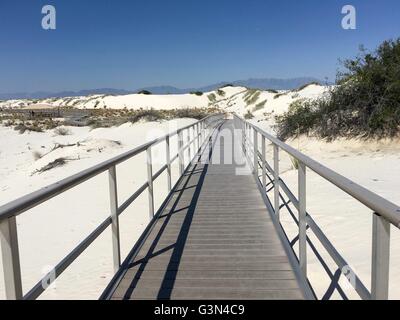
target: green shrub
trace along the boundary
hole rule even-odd
[[[399,136],[400,129],[400,39],[383,42],[374,53],[368,53],[362,48],[358,57],[343,61],[344,71],[338,73],[337,80],[337,86],[332,89],[326,97],[321,97],[313,101],[299,101],[283,115],[276,118],[278,135],[283,139],[297,135],[296,127],[300,133],[312,134],[330,140],[341,137],[380,138]]]
[[[224,93],[226,92],[220,89],[218,89],[217,92],[218,95],[222,97],[224,97],[226,93]]]
[[[254,117],[254,115],[249,111],[247,111],[247,112],[244,116],[245,119],[248,120],[255,118]]]
[[[287,94],[286,92],[282,93],[279,93],[274,96],[274,99],[278,99],[278,98]]]
[[[150,91],[146,90],[142,90],[138,92],[138,94],[151,95],[152,93]]]
[[[259,103],[254,107],[253,111],[257,111],[262,109],[264,108],[267,101],[268,100],[265,100]]]
[[[194,92],[190,92],[190,94],[197,95],[198,96],[202,96],[203,94],[203,92],[199,91],[192,91]]]
[[[54,134],[57,135],[64,136],[72,134],[70,133],[72,132],[68,129],[63,127],[58,127],[54,130]]]
[[[213,93],[212,93],[207,96],[210,102],[216,102],[216,95]]]
[[[309,101],[303,100],[298,100],[291,103],[287,112],[280,116],[276,116],[275,119],[278,129],[278,137],[283,140],[293,136],[297,136],[300,134],[308,134],[310,129],[313,128],[316,123],[318,117],[318,113],[313,109],[313,105]]]
[[[244,101],[245,101],[247,105],[251,105],[256,103],[259,98],[259,97],[261,93],[259,90],[253,89],[249,89],[244,95]]]

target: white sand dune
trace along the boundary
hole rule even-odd
[[[119,127],[90,130],[85,127],[68,127],[72,134],[65,136],[55,136],[53,131],[43,133],[27,132],[21,135],[17,131],[0,126],[0,205],[86,168],[141,144],[153,137],[195,121],[189,118],[176,121],[152,123],[125,124]],[[105,173],[25,213],[17,219],[19,231],[20,249],[24,286],[25,291],[35,284],[48,269],[59,261],[101,222],[109,213],[107,173]],[[224,87],[225,96],[220,96],[216,91],[199,96],[193,95],[152,95],[98,96],[56,99],[47,99],[39,102],[56,106],[71,105],[81,108],[93,107],[98,99],[98,108],[149,108],[162,109],[186,107],[206,107],[210,105],[209,94],[214,94],[216,98],[212,104],[228,111],[243,115],[250,111],[255,116],[251,121],[273,134],[273,115],[284,113],[293,101],[304,98],[313,98],[324,94],[329,88],[312,84],[300,91],[285,91],[278,94],[261,90],[257,100],[250,104],[246,100],[249,94],[248,89],[241,87]],[[308,138],[301,138],[287,142],[311,157],[395,203],[400,204],[399,182],[400,172],[400,142],[396,141],[365,142],[353,140],[340,140],[330,143]],[[365,283],[369,287],[370,275],[372,213],[368,209],[312,172],[308,172],[308,187],[307,210]],[[56,282],[42,297],[50,299],[96,299],[112,277],[111,232],[106,231]],[[147,203],[147,194],[143,194],[121,217],[122,252],[125,256],[148,222]],[[142,155],[117,167],[119,197],[121,203],[146,180],[145,159]],[[392,228],[392,252],[390,298],[400,298],[400,252],[399,231]],[[309,276],[318,294],[321,298],[330,284],[316,259],[309,254]],[[282,177],[296,194],[297,188],[297,171],[292,168],[289,156],[282,154],[281,167]],[[160,203],[166,195],[166,180],[163,175],[155,186],[156,202]],[[35,172],[58,158],[71,159],[64,165],[42,173]],[[32,102],[25,100],[13,100],[0,103],[0,107],[19,108]],[[282,222],[289,235],[294,236],[296,228],[287,215],[283,215]],[[164,145],[160,144],[155,151],[160,159],[164,159]],[[342,279],[342,284],[351,298],[358,298]],[[3,280],[0,276],[0,298],[4,298]],[[334,273],[333,263],[318,245]],[[44,156],[36,161],[33,156],[34,151]],[[52,150],[58,144],[72,146]],[[173,166],[173,176],[177,178],[177,167]],[[267,155],[270,160],[272,151],[269,146]],[[175,153],[177,143],[173,139],[172,144]],[[263,108],[256,107],[265,100]]]

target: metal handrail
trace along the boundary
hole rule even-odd
[[[299,212],[299,265],[305,277],[307,277],[307,230],[309,226],[346,277],[351,269],[347,268],[346,262],[337,251],[311,217],[306,210],[306,168],[310,169],[357,200],[373,210],[372,268],[371,277],[371,294],[354,273],[352,279],[354,283],[351,283],[362,299],[388,299],[389,283],[390,230],[390,224],[400,229],[400,207],[317,162],[251,123],[234,114],[233,115],[238,127],[242,132],[242,143],[246,157],[252,166],[258,182],[259,158],[262,162],[261,184],[265,193],[266,187],[266,169],[273,175],[274,187],[274,205],[271,209],[279,221],[280,209],[280,186]],[[293,194],[279,176],[279,152],[280,148],[299,162],[298,173],[299,199],[295,198]],[[273,157],[274,169],[266,162],[265,151],[265,142],[267,138],[272,143],[274,150]],[[260,133],[262,140],[262,151],[259,153],[258,137]],[[253,160],[248,156],[252,152]],[[250,140],[253,135],[253,142]]]
[[[182,175],[185,160],[184,151],[194,145],[199,151],[209,136],[205,134],[208,127],[214,127],[224,115],[220,114],[214,114],[192,124],[181,128],[161,137],[151,141],[104,162],[22,197],[0,207],[0,236],[3,261],[3,269],[7,299],[35,299],[46,290],[49,284],[57,278],[77,257],[111,225],[113,238],[114,271],[117,271],[121,265],[119,231],[119,222],[118,218],[147,188],[149,195],[149,209],[150,219],[154,214],[153,183],[166,169],[168,174],[168,191],[171,192],[171,164],[179,158],[180,175]],[[16,216],[108,170],[109,174],[110,200],[110,216],[105,220],[55,267],[53,271],[44,277],[24,296],[23,295],[19,254]],[[131,195],[122,205],[118,205],[116,174],[115,166],[145,151],[147,152],[147,160],[148,180]],[[153,175],[151,148],[166,140],[166,163]],[[170,138],[178,134],[178,153],[170,159]],[[188,135],[188,142],[183,146],[182,131],[193,129],[193,139],[190,140],[190,131]],[[192,161],[188,151],[188,162]]]
[[[269,134],[260,128],[248,122],[247,122],[250,126],[273,143],[302,163],[307,167],[351,196],[371,209],[387,219],[391,224],[400,229],[400,206],[397,205],[358,184],[323,165]]]

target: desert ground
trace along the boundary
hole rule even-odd
[[[21,134],[10,126],[0,125],[0,206],[6,203],[142,144],[146,141],[196,121],[190,117],[173,120],[127,123],[107,128],[98,128],[66,126],[67,135],[58,135],[54,129],[41,132],[26,131]],[[109,215],[108,184],[108,174],[104,173],[27,212],[17,218],[23,285],[25,293]],[[100,96],[46,99],[38,101],[24,100],[12,100],[0,102],[0,109],[25,108],[41,108],[38,106],[67,107],[81,109],[147,109],[166,110],[174,108],[204,108],[213,107],[244,116],[251,114],[251,121],[274,135],[274,116],[284,113],[294,100],[306,98],[315,98],[326,93],[330,88],[313,84],[299,90],[273,92],[249,89],[242,87],[229,87],[205,94]],[[334,170],[395,203],[400,204],[400,141],[394,140],[369,141],[341,139],[329,142],[303,136],[287,142],[295,148]],[[307,181],[307,209],[331,241],[368,287],[370,283],[372,214],[370,210],[308,170]],[[112,277],[112,260],[111,233],[108,229],[91,247],[75,261],[40,298],[45,299],[97,299]],[[123,258],[127,254],[148,223],[147,194],[143,194],[121,217],[120,223]],[[118,193],[120,204],[146,181],[145,153],[117,167]],[[391,277],[390,298],[400,298],[400,258],[399,231],[392,228]],[[329,285],[328,279],[314,256],[309,253],[309,278],[319,297],[323,296]],[[281,154],[281,177],[297,195],[297,172],[287,155]],[[167,194],[166,179],[164,174],[155,185],[155,199],[158,206]],[[282,210],[282,224],[289,235],[294,236],[296,229],[289,216]],[[66,159],[65,164],[47,171],[41,170],[60,157]],[[357,298],[342,276],[340,283],[351,298]],[[331,267],[332,262],[313,236],[309,234]],[[161,143],[155,151],[162,160],[164,156],[165,146]],[[0,299],[5,297],[2,275],[0,281]],[[172,152],[176,153],[177,141],[171,140]],[[174,181],[178,176],[176,162],[173,168]],[[272,148],[268,147],[268,159],[271,159]],[[165,164],[160,161],[155,169]]]

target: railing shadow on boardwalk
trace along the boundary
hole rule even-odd
[[[129,300],[134,293],[136,287],[140,281],[148,263],[154,258],[172,251],[172,253],[163,278],[161,282],[157,298],[160,299],[170,299],[179,268],[180,263],[187,238],[189,233],[196,207],[209,166],[209,162],[211,161],[215,143],[210,137],[209,146],[205,151],[207,159],[204,164],[200,161],[193,164],[183,176],[187,177],[182,186],[174,191],[177,196],[173,201],[171,209],[167,212],[163,212],[159,217],[164,219],[163,224],[151,244],[144,257],[128,265],[128,268],[139,267],[127,289],[123,297],[124,300]],[[175,214],[183,212],[187,210],[180,229],[178,235],[176,242],[157,251],[155,250],[171,219]],[[184,193],[193,189],[195,189],[189,205],[183,208],[177,209],[178,206]],[[197,175],[200,175],[198,182],[193,186],[191,178]],[[203,155],[201,152],[198,156],[199,161]]]

